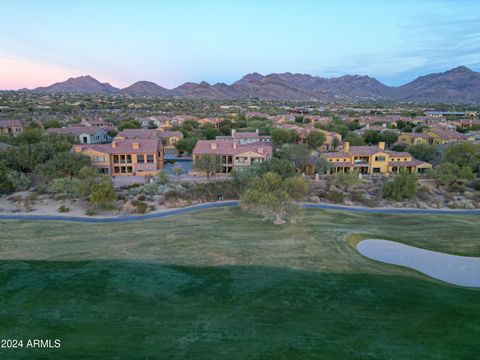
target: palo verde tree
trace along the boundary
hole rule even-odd
[[[300,177],[295,176],[284,179],[278,174],[272,172],[268,172],[261,176],[253,178],[249,184],[241,197],[241,202],[242,208],[249,212],[263,216],[266,219],[272,220],[276,224],[284,224],[287,220],[291,220],[294,215],[298,212],[298,206],[294,203],[304,199],[308,192],[308,185],[306,181]]]
[[[409,173],[403,169],[402,169],[399,174],[395,177],[393,181],[389,181],[384,184],[383,189],[383,193],[385,198],[400,201],[404,199],[410,199],[415,197],[418,189],[418,176],[415,172]]]
[[[222,166],[221,160],[220,156],[208,154],[207,155],[203,155],[196,157],[193,163],[193,167],[195,170],[206,174],[208,181],[210,177],[221,170]]]
[[[325,142],[326,138],[325,134],[320,131],[311,131],[307,136],[306,140],[309,147],[313,149],[317,149],[321,147]]]

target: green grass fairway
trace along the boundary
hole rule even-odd
[[[480,351],[480,291],[447,285],[410,270],[375,262],[362,257],[353,247],[362,238],[383,238],[429,249],[463,255],[480,256],[480,220],[474,216],[384,215],[315,210],[305,211],[298,224],[275,226],[243,213],[237,207],[197,212],[160,220],[118,224],[93,224],[29,221],[0,221],[0,339],[61,339],[61,349],[38,349],[0,350],[0,359],[89,359],[476,359]]]

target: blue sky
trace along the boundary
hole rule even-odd
[[[480,1],[307,1],[303,0],[215,1],[150,1],[104,0],[92,1],[2,0],[0,6],[0,88],[18,88],[45,85],[73,76],[89,74],[101,81],[107,81],[116,86],[126,86],[137,80],[150,80],[170,89],[186,81],[233,82],[247,73],[297,72],[330,77],[348,74],[370,75],[389,85],[402,84],[426,73],[442,71],[461,65],[480,71]]]

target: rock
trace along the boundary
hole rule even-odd
[[[318,203],[320,202],[320,198],[317,196],[309,196],[308,199],[308,201],[314,203]]]

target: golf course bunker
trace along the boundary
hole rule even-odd
[[[457,256],[423,249],[407,245],[392,241],[376,239],[366,239],[357,244],[357,250],[364,256],[371,259],[382,262],[407,267],[416,270],[436,279],[452,284],[469,287],[480,287],[480,258],[476,257]]]

